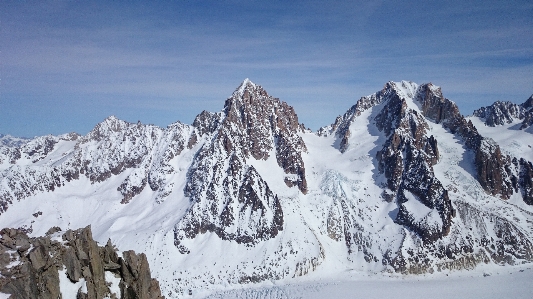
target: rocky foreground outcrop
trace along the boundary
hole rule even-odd
[[[53,299],[61,298],[66,299],[65,288],[78,287],[76,299],[99,299],[103,298],[140,299],[157,299],[164,298],[161,293],[158,281],[151,278],[149,266],[146,257],[143,253],[137,254],[133,251],[124,251],[121,257],[117,254],[117,250],[109,240],[105,246],[100,246],[93,240],[90,226],[84,228],[62,232],[57,227],[51,228],[45,236],[33,238],[28,236],[24,231],[17,229],[5,228],[0,231],[0,293],[10,294],[10,299],[48,298]],[[115,282],[119,280],[118,286],[119,292],[108,278],[113,276]]]

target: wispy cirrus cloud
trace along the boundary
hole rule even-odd
[[[0,132],[26,136],[75,130],[84,133],[106,116],[113,114],[131,121],[139,120],[164,126],[177,120],[189,122],[202,110],[218,111],[233,90],[246,77],[263,86],[273,95],[295,106],[301,120],[314,129],[330,123],[360,97],[379,90],[386,81],[407,79],[420,83],[431,81],[443,87],[445,94],[470,113],[471,108],[486,104],[492,99],[523,101],[532,91],[533,65],[532,6],[528,1],[516,1],[510,5],[495,0],[476,5],[458,1],[442,2],[341,1],[325,4],[321,1],[267,3],[251,1],[206,2],[146,3],[94,2],[90,4],[65,1],[46,1],[34,3],[7,2],[1,14],[3,26],[0,30],[0,119]]]

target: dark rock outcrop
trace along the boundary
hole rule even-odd
[[[149,266],[145,253],[136,254],[134,251],[130,250],[123,252],[123,257],[117,261],[120,265],[120,269],[121,279],[120,286],[122,297],[124,299],[149,298],[164,298],[161,294],[159,283],[157,280],[151,278]]]
[[[78,290],[76,298],[83,299],[119,298],[124,299],[162,299],[161,293],[158,282],[151,278],[149,266],[145,254],[136,254],[132,251],[123,252],[123,257],[119,257],[111,241],[101,248],[93,239],[90,226],[73,231],[69,230],[63,234],[59,240],[60,229],[56,227],[49,230],[45,237],[30,238],[23,231],[16,229],[4,229],[0,231],[0,292],[10,294],[12,299],[48,298],[53,299],[61,298],[60,280],[67,279],[72,283],[82,282],[86,285]],[[106,281],[105,271],[111,271],[116,278],[120,279],[120,294],[111,293],[110,283]],[[59,275],[67,275],[63,279]]]
[[[516,157],[513,160],[513,165],[517,165],[518,170],[518,186],[520,186],[520,191],[522,194],[523,200],[529,205],[533,205],[533,165],[531,162],[521,158],[517,161]]]
[[[380,93],[386,95],[383,108],[375,118],[377,128],[386,134],[387,139],[382,149],[377,152],[377,157],[379,169],[387,179],[388,194],[395,195],[400,209],[394,222],[404,225],[414,231],[426,242],[433,242],[449,233],[455,212],[445,189],[439,180],[434,175],[432,166],[436,164],[439,159],[437,142],[433,136],[428,136],[429,127],[422,115],[407,107],[406,101],[397,90],[395,83],[388,83]],[[416,213],[410,210],[421,204],[431,211],[421,218],[417,218]],[[401,83],[405,85],[409,83],[405,82]]]
[[[520,105],[508,101],[504,102],[498,101],[489,106],[483,107],[474,111],[473,115],[483,119],[486,125],[492,127],[512,123],[516,119],[524,119],[526,114],[527,110]]]

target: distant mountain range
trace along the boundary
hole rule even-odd
[[[444,97],[440,88],[430,83],[420,85],[408,81],[386,83],[382,90],[362,98],[331,124],[313,132],[299,123],[297,113],[287,103],[271,96],[260,86],[246,79],[225,102],[223,110],[215,113],[202,111],[190,125],[177,122],[165,128],[139,123],[129,123],[112,116],[97,125],[85,137],[74,133],[28,139],[0,135],[0,227],[16,227],[34,235],[43,235],[52,225],[74,230],[91,224],[95,239],[104,243],[110,237],[119,247],[146,253],[153,276],[159,280],[163,295],[169,298],[185,296],[204,290],[218,290],[244,283],[288,279],[318,270],[326,275],[347,270],[418,274],[474,268],[480,264],[514,265],[533,261],[533,111],[533,96],[520,105],[502,101],[476,110],[472,116],[464,117],[453,102]]]
[[[0,134],[0,144],[1,146],[10,147],[21,147],[22,145],[30,140],[29,138],[24,138],[16,137],[9,135]]]

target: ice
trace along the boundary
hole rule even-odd
[[[458,298],[480,298],[493,299],[508,298],[527,299],[531,298],[530,282],[533,277],[533,270],[529,268],[515,269],[507,271],[501,267],[483,272],[469,273],[453,277],[431,276],[398,278],[376,277],[357,277],[352,280],[342,279],[335,280],[329,279],[282,285],[249,288],[222,292],[205,296],[206,299],[231,299],[252,298],[257,299],[284,298],[288,299],[297,298],[340,298],[357,298],[374,299],[389,298],[422,299],[433,298],[437,299]]]

